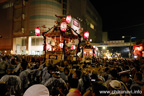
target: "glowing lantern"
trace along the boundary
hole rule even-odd
[[[37,36],[40,35],[40,28],[37,27],[35,30],[35,33]]]
[[[84,38],[87,39],[89,38],[89,32],[87,30],[84,34]]]
[[[92,51],[90,51],[90,54],[92,54]]]
[[[49,43],[47,46],[47,50],[51,51],[52,49],[51,50],[51,45]]]
[[[92,39],[90,39],[90,42],[92,42]]]
[[[63,43],[61,43],[59,44],[60,48],[63,48]]]
[[[66,20],[67,23],[70,23],[71,21],[71,15],[67,15]]]
[[[61,31],[66,31],[67,27],[67,23],[66,22],[62,22],[60,26]]]
[[[96,47],[97,46],[93,46],[94,50]]]
[[[86,52],[83,53],[86,54]]]
[[[75,50],[76,48],[76,46],[74,45],[72,45],[72,50]]]

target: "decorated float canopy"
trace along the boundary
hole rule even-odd
[[[87,42],[83,45],[83,56],[85,56],[91,58],[93,57],[95,52],[94,51],[95,48],[91,45],[89,41],[85,41]]]
[[[61,59],[64,57],[62,56],[63,54],[65,58],[69,53],[70,55],[72,50],[74,55],[77,52],[79,52],[75,50],[77,49],[78,50],[80,46],[79,47],[81,40],[80,42],[81,38],[80,32],[81,33],[82,31],[80,29],[80,23],[75,19],[71,19],[71,18],[68,14],[68,17],[66,18],[62,16],[57,16],[57,19],[56,24],[58,25],[54,25],[45,35],[47,40],[46,39],[47,43],[47,50],[49,53],[48,55],[52,55],[56,54],[59,59]],[[52,51],[52,54],[49,54],[51,53]],[[47,57],[49,58],[51,56]]]
[[[59,17],[57,17],[58,19],[57,20],[57,25],[55,26],[54,27],[51,32],[47,33],[46,34],[47,37],[60,37],[60,36],[64,37],[65,35],[66,38],[70,38],[77,39],[78,38],[78,34],[80,34],[82,30],[81,29],[80,23],[77,19],[73,18],[71,19],[70,15],[68,15],[67,18]],[[76,31],[77,33],[74,32],[74,30]],[[62,19],[60,20],[58,20],[60,18]],[[68,21],[67,19],[68,17]],[[73,30],[71,29],[75,29]]]

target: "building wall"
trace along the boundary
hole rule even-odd
[[[0,19],[0,36],[1,34],[2,38],[0,38],[0,50],[11,50],[12,44],[11,40],[12,38],[12,15],[9,14],[12,14],[13,11],[11,5],[10,6],[11,3],[6,2],[1,4],[0,5],[0,14],[1,12]]]
[[[58,16],[62,15],[62,7],[61,3],[58,2],[54,0],[30,0],[29,11],[29,35],[35,35],[34,32],[35,28],[40,26],[44,25],[48,28],[53,27],[51,26],[55,25],[56,18],[55,15],[59,15]]]
[[[108,33],[107,32],[103,32],[102,35],[103,35],[102,38],[103,43],[104,41],[108,41]]]
[[[22,37],[26,37],[26,49],[24,50],[29,50],[29,51],[33,50],[33,49],[29,40],[30,40],[31,37],[29,36],[35,36],[35,28],[44,25],[47,27],[46,30],[54,25],[55,25],[56,18],[55,15],[64,15],[65,11],[67,11],[67,14],[69,14],[74,18],[75,18],[81,22],[81,24],[84,29],[84,31],[89,31],[90,33],[90,39],[93,39],[93,42],[100,42],[102,41],[102,37],[101,32],[102,34],[102,28],[101,19],[99,15],[92,5],[88,0],[42,0],[28,0],[26,3],[25,0],[13,0],[11,1],[7,1],[7,2],[1,4],[0,7],[0,12],[4,14],[2,15],[0,15],[0,30],[0,35],[2,35],[2,38],[0,38],[0,49],[13,49],[14,54],[15,53],[17,49],[17,41],[20,39],[16,39]],[[11,2],[14,4],[6,5],[4,4],[10,3]],[[94,27],[94,29],[91,28],[91,23]],[[3,5],[5,5],[5,8],[3,8]],[[19,45],[22,47],[22,46],[20,43]],[[3,43],[3,42],[7,42],[8,43]],[[12,2],[12,1],[16,1],[14,2],[16,3]]]
[[[73,17],[77,19],[81,22],[82,28],[84,28],[84,31],[89,31],[90,35],[89,38],[92,39],[92,42],[101,42],[102,40],[102,21],[100,16],[89,0],[68,0],[67,5],[68,3],[67,10],[67,14],[71,14],[72,16]],[[92,29],[91,25],[94,26]]]

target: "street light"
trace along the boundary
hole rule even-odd
[[[106,49],[106,47],[104,46],[101,48]]]

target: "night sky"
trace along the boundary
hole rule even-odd
[[[102,2],[99,2],[95,0],[90,0],[95,7],[98,12],[102,18],[103,28],[103,32],[108,32],[110,41],[111,40],[120,40],[122,35],[131,36],[129,35],[136,37],[140,40],[140,39],[144,39],[144,4],[141,2],[123,2],[125,1],[117,2],[110,2],[106,1]]]

